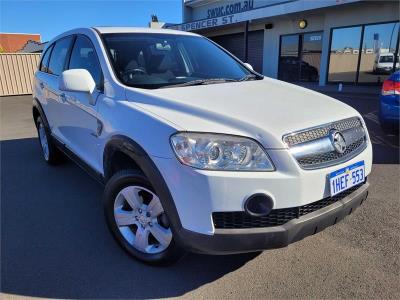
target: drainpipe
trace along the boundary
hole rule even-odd
[[[247,21],[245,23],[244,41],[244,62],[248,63],[248,39],[249,23],[251,22]]]

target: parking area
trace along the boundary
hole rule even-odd
[[[32,96],[0,97],[1,179],[1,291],[6,294],[41,297],[62,298],[153,298],[176,297],[212,299],[229,297],[243,299],[266,298],[370,298],[375,299],[400,298],[400,200],[399,136],[382,133],[377,117],[378,102],[375,96],[352,94],[334,94],[333,96],[355,107],[363,114],[370,132],[374,149],[374,167],[369,179],[371,186],[368,200],[357,210],[340,223],[322,232],[284,248],[261,253],[224,256],[212,256],[189,254],[173,266],[162,268],[146,266],[132,259],[124,253],[114,241],[106,226],[101,205],[102,187],[72,162],[55,167],[46,165],[42,158],[31,115]]]

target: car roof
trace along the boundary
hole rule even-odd
[[[101,27],[92,27],[96,30],[102,34],[113,33],[146,33],[163,34],[167,34],[186,35],[197,36],[199,35],[193,33],[182,31],[167,29],[162,29],[134,27],[106,27],[108,26],[103,27],[99,26]]]
[[[52,39],[48,42],[43,50],[43,53],[57,40],[69,35],[78,34],[85,34],[97,32],[101,34],[114,33],[137,33],[170,34],[190,36],[199,36],[198,34],[176,30],[168,29],[161,29],[134,27],[119,27],[99,26],[94,27],[85,27],[72,29],[68,31],[62,33],[58,35]]]

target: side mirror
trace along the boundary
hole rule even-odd
[[[244,64],[248,69],[253,70],[253,69],[252,65],[248,63],[244,63]]]
[[[59,78],[58,86],[59,84],[59,90],[63,91],[76,92],[82,92],[92,94],[95,89],[96,85],[90,73],[85,69],[70,69],[72,70],[67,70],[63,72]]]

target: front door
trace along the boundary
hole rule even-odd
[[[96,83],[96,89],[91,94],[82,92],[64,92],[65,100],[62,117],[59,121],[59,130],[65,140],[66,146],[76,154],[86,163],[97,171],[101,171],[100,162],[98,155],[98,136],[100,133],[102,125],[97,117],[98,113],[98,101],[102,96],[102,72],[95,49],[90,40],[86,37],[82,35],[78,35],[73,46],[69,62],[67,69],[87,69]]]
[[[294,82],[298,81],[317,82],[319,79],[322,48],[322,42],[323,32],[317,32],[315,33],[309,33],[289,35],[281,36],[281,42],[279,62],[279,73],[278,78],[285,81]]]

